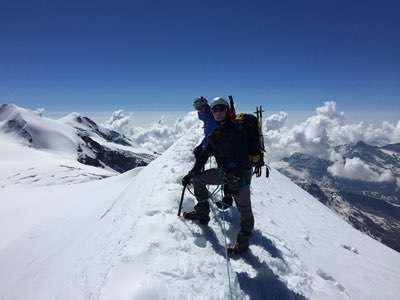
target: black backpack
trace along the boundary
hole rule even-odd
[[[266,166],[266,177],[269,177],[269,170],[264,161],[265,146],[264,145],[264,138],[262,130],[262,106],[256,108],[256,115],[252,114],[242,113],[235,115],[233,122],[239,125],[240,128],[245,131],[247,142],[250,165],[255,168],[254,172],[258,178],[261,176],[261,167]],[[231,109],[234,113],[235,112],[233,100],[233,96],[229,96]]]
[[[263,156],[264,151],[264,147],[262,135],[262,132],[260,132],[260,127],[259,120],[253,114],[241,113],[236,116],[234,121],[245,133],[247,141],[248,149],[248,156]]]

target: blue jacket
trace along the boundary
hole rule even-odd
[[[211,111],[210,107],[207,105],[205,112],[198,112],[198,117],[204,124],[204,137],[201,143],[202,147],[204,148],[207,146],[208,142],[207,140],[209,135],[211,134],[218,125],[217,121],[214,118]]]

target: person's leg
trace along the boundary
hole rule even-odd
[[[230,192],[226,185],[224,185],[224,194],[223,199],[217,202],[216,201],[216,206],[220,209],[224,210],[232,206],[233,202],[233,197],[231,191]]]
[[[206,187],[206,185],[218,185],[223,183],[223,178],[219,169],[208,169],[200,173],[193,178],[192,181],[194,189],[194,193],[197,201],[193,212],[186,213],[184,216],[185,218],[194,220],[198,220],[205,224],[209,222],[209,214],[210,210],[208,200],[209,196],[209,192]]]
[[[244,249],[248,247],[251,234],[254,227],[254,218],[251,205],[250,192],[251,175],[252,177],[251,170],[245,172],[243,185],[240,189],[238,194],[234,196],[236,204],[240,213],[241,220],[240,221],[240,230],[237,236],[237,244]]]

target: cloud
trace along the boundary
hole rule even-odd
[[[296,152],[300,152],[326,159],[328,159],[334,146],[363,141],[369,144],[381,146],[387,144],[400,142],[400,120],[396,125],[385,121],[379,126],[367,125],[362,122],[355,124],[347,123],[344,112],[338,112],[336,108],[336,103],[332,101],[327,101],[323,106],[316,108],[315,114],[305,120],[305,121],[290,128],[283,126],[288,114],[282,112],[269,116],[265,121],[263,125],[264,129],[266,146],[268,153],[267,159],[276,161],[288,156]]]
[[[162,116],[158,122],[146,127],[131,127],[132,115],[126,116],[122,110],[117,111],[113,112],[110,118],[104,125],[105,127],[122,133],[139,145],[153,152],[162,153],[172,145],[176,140],[189,131],[193,131],[192,134],[197,130],[201,130],[201,122],[199,121],[195,112],[191,112],[184,116],[177,119],[174,125],[166,125]]]
[[[282,111],[277,114],[274,114],[266,118],[264,125],[268,130],[277,130],[283,127],[285,122],[287,119],[287,113]]]
[[[379,182],[395,182],[396,180],[396,179],[393,174],[390,170],[384,170],[380,175],[378,179]]]
[[[103,124],[106,128],[119,132],[126,134],[126,133],[130,128],[130,124],[129,126],[132,116],[132,115],[125,116],[123,110],[118,110],[113,112],[110,118]]]
[[[164,152],[167,149],[178,139],[185,134],[192,132],[189,134],[194,134],[197,129],[197,134],[201,127],[201,122],[199,121],[195,112],[190,112],[186,116],[178,118],[173,127],[166,125],[162,119],[159,122],[152,125],[147,128],[137,127],[131,130],[129,137],[137,143],[148,150],[153,151],[160,153]]]
[[[363,162],[360,158],[356,157],[352,158],[343,158],[339,153],[332,151],[331,154],[330,159],[333,163],[328,169],[329,173],[334,176],[357,180],[367,181],[372,182],[395,182],[396,179],[391,171],[387,169],[379,170],[373,170],[367,163]]]
[[[334,146],[357,142],[361,140],[369,144],[378,145],[400,142],[400,120],[396,125],[385,121],[381,126],[366,125],[362,122],[354,124],[348,123],[343,112],[337,112],[336,103],[328,100],[323,106],[316,108],[315,113],[304,121],[291,127],[284,126],[289,114],[282,112],[268,116],[263,123],[267,152],[266,160],[275,162],[296,152],[300,152],[329,160],[333,163],[329,170],[332,175],[337,176],[374,182],[395,182],[395,176],[388,170],[379,170],[373,169],[367,164],[357,158],[343,158],[341,154],[335,152]],[[125,114],[121,109],[113,113],[109,120],[104,124],[107,128],[119,131],[130,138],[139,145],[151,151],[162,153],[184,134],[188,134],[201,137],[202,122],[198,120],[196,113],[191,112],[184,116],[177,119],[174,125],[166,125],[162,117],[158,122],[146,127],[132,127],[131,123],[133,116]]]
[[[332,174],[333,176],[365,181],[377,182],[380,181],[380,175],[372,170],[370,166],[363,162],[360,158],[356,157],[352,158],[344,158],[339,154],[333,151],[331,155],[331,160],[335,162],[328,168],[328,172]]]
[[[344,119],[344,113],[342,112],[338,113],[336,110],[336,102],[332,101],[327,101],[324,106],[316,108],[316,111],[317,115],[325,116],[330,119],[335,119],[343,121]]]
[[[41,117],[45,114],[46,110],[43,108],[39,108],[34,111],[32,111]]]

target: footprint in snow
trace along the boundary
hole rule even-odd
[[[312,245],[312,243],[309,235],[307,234],[303,236],[303,239],[311,245]]]
[[[121,262],[125,263],[129,263],[134,261],[134,258],[130,256],[124,256],[121,258]]]
[[[325,280],[330,282],[335,286],[342,292],[345,292],[345,290],[344,286],[335,280],[334,277],[333,277],[321,269],[318,269],[317,272],[318,275]]]
[[[358,249],[345,244],[342,244],[341,247],[343,247],[343,248],[356,254],[359,254]]]
[[[160,211],[158,210],[150,210],[146,212],[145,211],[145,215],[149,216],[153,216],[160,213]]]
[[[205,248],[207,244],[207,241],[203,236],[199,234],[200,235],[195,235],[194,245],[195,244],[197,246],[201,248]]]

